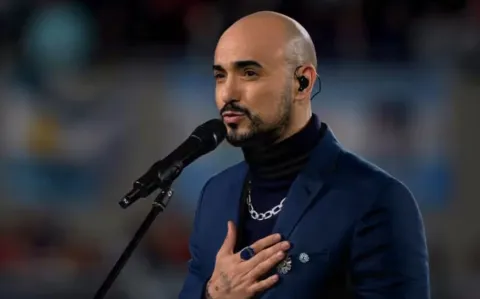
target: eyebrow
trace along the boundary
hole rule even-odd
[[[241,60],[243,61],[238,61],[234,62],[234,65],[235,69],[242,69],[248,67],[264,68],[263,67],[259,62],[252,60]],[[221,71],[225,71],[225,69],[220,65],[213,65],[213,70]]]

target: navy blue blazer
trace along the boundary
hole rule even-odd
[[[285,274],[280,274],[280,279],[275,286],[261,294],[261,298],[275,299],[310,298],[401,299],[430,299],[428,256],[423,222],[417,203],[407,187],[384,171],[342,148],[331,131],[327,130],[326,134],[312,152],[310,160],[293,183],[272,233],[278,233],[291,242],[292,247],[287,254],[291,266]],[[212,177],[202,189],[196,212],[190,243],[191,259],[189,263],[189,272],[180,294],[179,299],[204,299],[205,286],[214,269],[216,255],[226,236],[228,219],[239,224],[243,185],[249,168],[244,161]]]

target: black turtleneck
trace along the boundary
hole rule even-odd
[[[243,151],[245,159],[249,167],[250,173],[252,204],[255,210],[263,213],[270,210],[281,202],[286,197],[291,185],[299,173],[308,161],[311,150],[316,146],[324,131],[316,115],[313,115],[306,126],[300,131],[288,138],[280,142],[264,148],[244,148]],[[271,233],[278,215],[266,220],[259,221],[251,218],[250,214],[247,210],[244,216],[244,222],[241,241],[243,247],[249,245]]]

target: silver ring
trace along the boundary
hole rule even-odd
[[[244,248],[240,251],[240,258],[245,261],[246,261],[252,258],[255,254],[255,253],[252,247],[248,246]]]

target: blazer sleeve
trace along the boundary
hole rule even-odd
[[[190,237],[189,249],[191,257],[188,263],[188,273],[179,296],[179,299],[201,299],[205,298],[205,289],[209,276],[203,271],[202,266],[201,257],[199,253],[199,246],[201,242],[199,232],[199,228],[201,224],[202,210],[204,194],[207,186],[211,180],[209,180],[204,186],[201,191],[196,210],[194,218],[194,223],[193,230]]]
[[[428,256],[425,233],[422,217],[415,199],[406,186],[397,181],[392,181],[379,195],[370,208],[356,224],[350,253],[351,265],[351,278],[356,299],[430,299]]]

